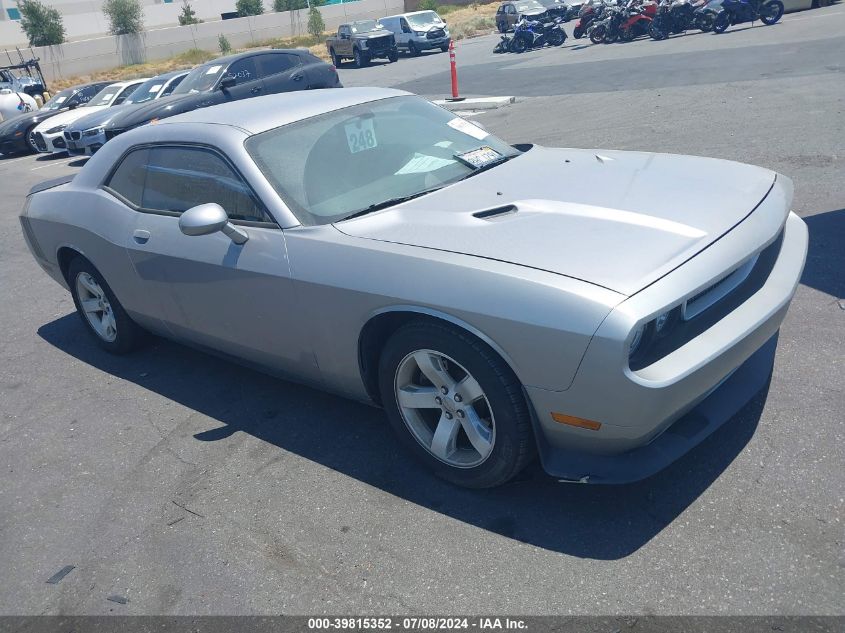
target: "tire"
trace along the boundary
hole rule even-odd
[[[398,51],[394,50],[395,51],[390,52],[388,56],[388,60],[390,63],[394,63],[398,61]]]
[[[510,52],[517,53],[523,53],[527,49],[527,45],[524,38],[520,37],[515,37],[511,39],[510,48]]]
[[[369,58],[356,47],[353,52],[354,56],[354,61],[356,68],[362,68],[366,67],[369,63]]]
[[[723,11],[716,16],[713,23],[713,32],[717,34],[723,33],[730,25],[730,19],[728,13]]]
[[[552,46],[561,46],[565,41],[566,37],[564,32],[560,29],[552,29],[547,38],[548,43]]]
[[[621,29],[619,32],[619,40],[622,42],[629,42],[633,40],[635,36],[633,29]]]
[[[584,34],[583,30],[579,27],[575,27],[573,31],[573,37],[576,39],[580,39],[582,38]]]
[[[649,35],[653,40],[658,41],[662,40],[667,38],[667,34],[657,25],[653,21],[649,28]]]
[[[410,55],[414,57],[418,57],[421,54],[415,43],[412,40],[408,45],[408,51]]]
[[[519,381],[507,365],[489,346],[464,331],[447,324],[428,321],[414,321],[398,329],[383,348],[379,366],[379,384],[383,404],[391,426],[407,449],[439,477],[458,485],[470,488],[487,488],[504,484],[518,474],[534,458],[535,446],[529,412]],[[400,393],[415,394],[415,399],[400,404]],[[419,368],[424,365],[435,380],[428,380]],[[461,392],[469,393],[468,385],[475,396],[472,401],[466,395],[461,399]],[[435,432],[441,435],[439,442]]]
[[[592,43],[597,44],[603,43],[605,40],[606,32],[606,28],[602,25],[598,25],[590,30],[590,39]]]
[[[507,32],[507,23],[497,22],[497,28],[499,32],[499,33],[503,34]]]
[[[444,45],[440,47],[441,52],[448,52],[449,48],[449,46],[448,45]]]
[[[68,268],[67,277],[73,300],[78,314],[85,327],[100,347],[113,354],[125,354],[133,350],[140,343],[145,332],[128,316],[112,291],[97,269],[85,258],[78,256],[72,260]],[[91,301],[97,302],[93,309],[88,309]],[[95,327],[94,323],[100,323],[103,327]]]
[[[763,4],[760,10],[760,20],[766,25],[772,25],[779,21],[784,12],[784,4],[779,0],[770,0]]]
[[[332,63],[335,67],[336,68],[340,68],[342,63],[342,59],[337,55],[334,49],[330,49],[330,55],[332,62]]]
[[[703,32],[709,32],[713,30],[714,17],[712,13],[708,12],[700,16],[697,20],[695,24],[696,28],[697,28]]]

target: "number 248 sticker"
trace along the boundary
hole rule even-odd
[[[345,130],[350,153],[355,153],[376,147],[377,143],[372,118],[360,118],[351,123],[345,125]]]

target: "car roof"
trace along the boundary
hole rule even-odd
[[[183,123],[201,123],[231,126],[255,134],[284,125],[336,110],[368,102],[399,96],[406,96],[412,94],[404,91],[384,88],[344,88],[342,89],[323,89],[291,92],[240,100],[224,104],[198,109],[162,120],[157,125],[173,125]]]
[[[178,70],[160,74],[153,77],[153,79],[160,80],[167,80],[177,76],[187,74],[192,69],[181,69],[183,70]]]
[[[396,14],[379,18],[382,19],[397,18],[402,17],[432,12],[437,13],[434,9],[430,9],[428,10],[423,10],[419,11],[407,12],[400,14]]]
[[[151,78],[147,77],[145,78],[140,78],[115,82],[111,83],[106,86],[109,88],[113,87],[116,88],[123,88],[133,84],[139,84],[144,82]]]
[[[310,55],[309,51],[302,49],[290,49],[273,48],[269,49],[255,50],[230,55],[209,60],[198,66],[221,65],[228,64],[234,61],[250,56],[282,52],[302,56],[306,54]]]

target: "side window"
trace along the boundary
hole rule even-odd
[[[264,77],[282,73],[291,69],[299,64],[299,58],[293,55],[282,53],[272,53],[263,55],[259,57],[259,62],[261,69],[261,75]]]
[[[402,31],[406,33],[410,32],[410,28],[405,18],[401,18],[400,23]]]
[[[221,205],[232,220],[267,222],[272,221],[256,201],[248,187],[221,157],[207,149],[186,147],[154,147],[149,150],[147,173],[140,206],[148,210],[180,213],[196,205],[213,202]]]
[[[177,77],[170,82],[164,89],[158,98],[166,96],[172,93],[174,89],[178,86],[185,77],[185,75]]]
[[[497,14],[501,14],[505,12],[505,10],[504,5],[500,5],[497,11]]]
[[[106,187],[135,206],[141,206],[149,149],[145,148],[133,151],[125,157],[106,183]]]
[[[258,74],[255,65],[255,57],[248,57],[236,61],[231,64],[227,71],[227,75],[236,78],[236,84],[240,84],[258,79]]]
[[[114,106],[119,105],[125,101],[141,84],[132,84],[132,85],[125,87],[114,100],[111,105]]]

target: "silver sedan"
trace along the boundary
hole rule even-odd
[[[807,229],[791,209],[792,181],[766,169],[714,159],[660,154],[508,145],[483,129],[411,94],[375,88],[299,92],[204,108],[111,139],[74,178],[34,187],[21,214],[24,237],[40,266],[71,293],[85,329],[109,352],[126,353],[151,332],[262,368],[271,373],[382,406],[401,443],[439,475],[462,486],[485,487],[505,483],[537,456],[548,473],[563,480],[604,483],[632,481],[655,473],[710,435],[763,387],[771,374],[778,331],[801,275],[807,251]]]

